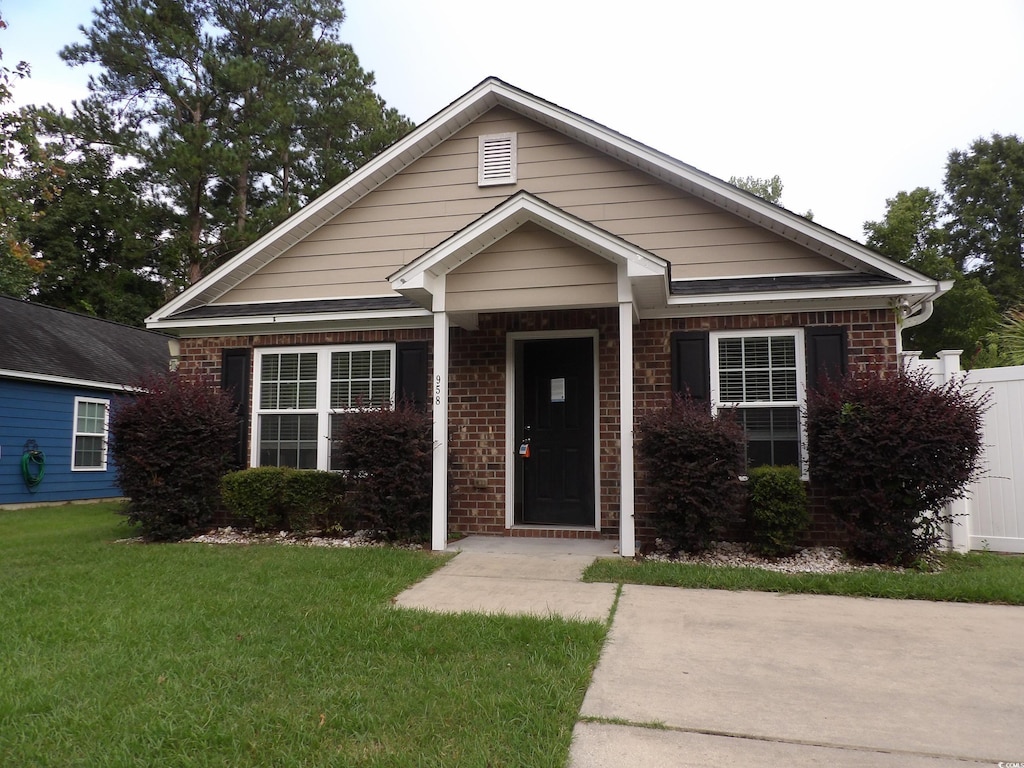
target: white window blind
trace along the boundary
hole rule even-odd
[[[806,470],[806,460],[803,454],[804,430],[800,410],[804,403],[805,379],[802,330],[796,329],[766,330],[711,333],[711,383],[713,407],[730,409],[738,422],[743,426],[747,441],[746,455],[748,467],[766,465],[794,465]]]

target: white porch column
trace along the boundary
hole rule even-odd
[[[633,433],[634,410],[633,359],[633,325],[634,311],[632,301],[620,301],[618,322],[619,328],[620,450],[620,488],[621,492],[620,509],[620,554],[624,557],[632,557],[636,554],[635,537],[634,504],[635,486]]]
[[[449,356],[449,318],[443,307],[439,312],[436,308],[433,315],[434,324],[433,343],[433,372],[431,384],[431,394],[433,425],[432,509],[431,514],[431,549],[443,551],[446,547],[448,522],[447,494],[448,454],[448,378]]]

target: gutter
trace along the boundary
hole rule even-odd
[[[915,327],[924,323],[931,317],[934,311],[934,299],[927,299],[923,306],[918,312],[911,316],[904,318],[902,323],[901,330]]]
[[[903,352],[902,333],[904,330],[918,326],[930,319],[934,311],[934,301],[941,296],[951,290],[954,284],[954,280],[944,280],[938,282],[938,290],[934,293],[920,305],[920,309],[912,315],[902,317],[897,337],[898,346],[897,351],[899,353]]]
[[[920,310],[912,315],[903,317],[902,326],[903,329],[915,327],[925,322],[932,316],[934,309],[934,301],[952,289],[955,282],[954,280],[943,280],[938,282],[938,288],[929,298],[925,300]]]

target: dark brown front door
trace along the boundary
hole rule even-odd
[[[593,527],[595,523],[594,490],[594,346],[592,338],[526,340],[516,341],[515,426],[516,430],[515,523],[520,524],[543,524]],[[528,456],[518,449],[528,440]]]

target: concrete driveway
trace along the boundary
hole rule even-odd
[[[1024,763],[1024,607],[996,606],[629,586],[623,587],[609,636],[580,712],[570,756],[570,768],[791,766],[939,768]],[[614,585],[581,583],[578,576],[595,556],[611,556],[607,543],[472,537],[457,545],[463,552],[439,571],[395,599],[398,606],[447,611],[558,614],[580,619],[606,620],[614,600]]]
[[[576,727],[570,765],[575,768],[633,765],[654,766],[917,766],[932,768],[1024,760],[1024,609],[1015,607],[629,586],[623,589],[611,633],[581,710],[582,721]]]

